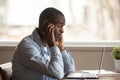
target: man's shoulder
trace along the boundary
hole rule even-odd
[[[34,37],[32,33],[31,35],[29,35],[23,38],[20,42],[17,47],[22,48],[36,48],[37,47],[38,48],[39,47],[35,40],[35,37],[34,39],[35,36]]]
[[[31,43],[33,40],[31,35],[24,37],[21,41],[20,43]]]
[[[17,45],[19,46],[23,46],[24,47],[32,45],[34,41],[33,40],[31,37],[31,35],[30,35],[28,36],[27,36],[21,40],[19,44]]]

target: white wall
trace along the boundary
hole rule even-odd
[[[100,61],[101,56],[103,49],[103,47],[70,47],[67,49],[69,49],[73,56],[75,61],[76,67],[77,70],[84,69],[98,69],[98,68]],[[111,53],[112,47],[106,47],[106,48],[104,56],[103,67],[101,68],[109,70],[114,70],[114,64],[113,59],[111,55]]]
[[[75,61],[76,69],[76,70],[85,69],[98,69],[98,64],[99,66],[100,59],[102,52],[103,48],[101,47],[72,47],[68,46],[67,48],[71,53],[71,54],[73,57]],[[1,45],[0,50],[0,64],[11,61],[13,54],[13,53],[15,46],[7,46],[9,47],[4,46],[2,47]],[[103,68],[109,70],[114,70],[114,64],[111,54],[112,47],[106,47],[106,50],[103,64]]]

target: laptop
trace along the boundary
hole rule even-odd
[[[102,69],[103,60],[105,52],[105,47],[103,47],[103,49],[101,57],[99,66],[98,73],[94,74],[96,73],[84,72],[77,72],[69,73],[67,77],[69,79],[98,79],[99,78],[101,67]]]

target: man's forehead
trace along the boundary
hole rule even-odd
[[[54,24],[55,23],[58,23],[65,24],[65,20],[64,16],[57,16],[57,17],[53,19]]]

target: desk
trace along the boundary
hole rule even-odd
[[[101,74],[99,77],[99,79],[67,79],[67,77],[64,77],[66,78],[61,80],[120,80],[120,73],[115,73],[117,74]],[[78,72],[78,71],[77,70],[77,72]]]

